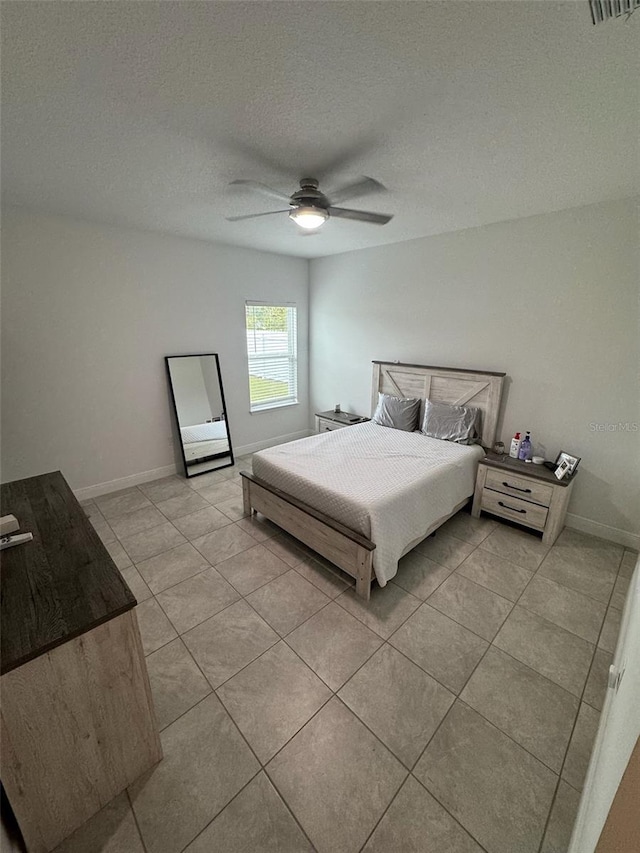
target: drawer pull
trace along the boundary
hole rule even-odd
[[[508,505],[507,505],[501,501],[498,501],[498,505],[511,511],[516,512],[522,514],[526,514],[527,511],[523,509],[514,508]]]
[[[529,488],[520,488],[509,483],[505,481],[501,484],[505,487],[518,491],[525,493],[529,493],[529,494],[533,491]]]

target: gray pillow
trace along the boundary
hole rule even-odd
[[[427,400],[421,432],[427,436],[467,445],[476,443],[480,436],[480,425],[481,411],[473,407],[456,406],[444,403]]]
[[[412,399],[395,397],[387,394],[379,393],[378,405],[372,419],[376,424],[406,431],[414,431],[418,426],[420,399]]]

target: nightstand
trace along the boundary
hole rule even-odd
[[[514,459],[508,456],[500,457],[489,453],[479,464],[473,501],[472,516],[478,518],[482,511],[507,519],[542,533],[542,541],[546,544],[553,544],[562,530],[575,475],[569,479],[558,480],[552,471],[541,465],[535,465]]]
[[[356,424],[368,422],[370,419],[366,417],[362,417],[348,412],[341,412],[337,413],[332,410],[315,413],[315,427],[316,433],[321,433],[355,425]]]

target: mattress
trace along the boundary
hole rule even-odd
[[[264,450],[253,455],[253,472],[258,477],[372,540],[377,545],[373,557],[374,571],[381,587],[396,574],[398,561],[407,550],[422,539],[428,531],[473,493],[478,463],[485,453],[480,446],[465,446],[424,436],[418,432],[407,432],[384,427],[370,422],[324,433]]]
[[[201,459],[223,453],[229,452],[229,444],[227,438],[215,440],[198,442],[194,442],[183,445],[184,452],[187,462]]]
[[[227,428],[226,421],[215,421],[187,426],[180,429],[181,437],[183,444],[187,444],[212,440],[223,439],[227,440]]]

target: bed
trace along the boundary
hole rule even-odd
[[[467,446],[367,423],[277,446],[253,455],[253,473],[242,473],[245,512],[258,511],[355,578],[357,594],[368,600],[373,577],[383,587],[396,573],[398,559],[436,529],[462,507],[473,493],[478,462],[484,454],[481,446]],[[481,445],[491,447],[496,433],[504,374],[375,361],[373,370],[372,411],[377,403],[378,392],[477,407],[482,411]]]
[[[186,463],[191,464],[196,461],[223,453],[228,453],[229,445],[226,421],[216,421],[196,424],[180,428],[181,439],[183,446]]]

